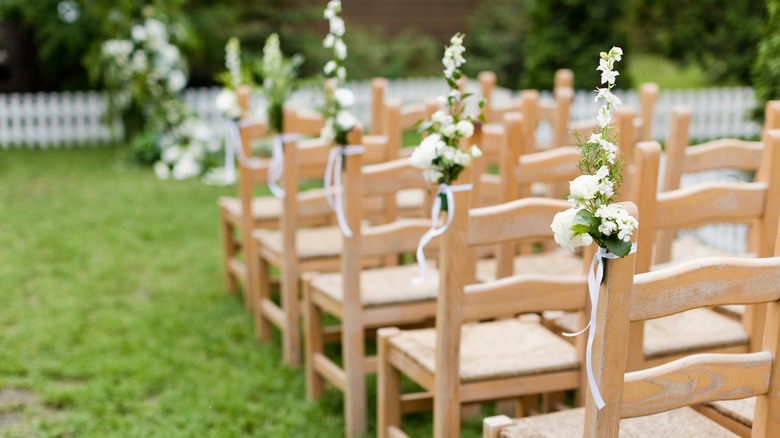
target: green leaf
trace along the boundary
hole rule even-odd
[[[605,242],[609,251],[622,258],[629,254],[632,245],[630,241],[626,242],[618,239],[616,235],[606,237]]]
[[[572,226],[572,230],[576,233],[581,234],[590,233],[592,229],[590,226],[581,224],[576,224],[576,223]]]
[[[574,223],[579,224],[586,225],[592,228],[596,228],[597,229],[600,224],[599,219],[594,216],[590,211],[585,208],[581,208],[576,214],[574,218]]]
[[[449,78],[445,78],[449,86],[453,89],[457,89],[458,88],[457,84],[452,80],[454,79]]]

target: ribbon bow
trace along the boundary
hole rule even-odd
[[[421,275],[412,279],[413,284],[418,285],[422,283],[427,273],[427,265],[423,249],[433,238],[440,235],[446,230],[453,220],[455,207],[453,193],[472,190],[473,184],[467,184],[452,186],[443,183],[440,184],[432,206],[431,215],[432,223],[431,227],[421,238],[416,251],[416,257],[421,271]],[[436,223],[441,211],[441,199],[438,195],[444,193],[446,197],[448,209],[447,210],[447,223],[440,228],[436,228]]]
[[[591,312],[590,319],[585,328],[575,333],[568,333],[564,332],[562,336],[572,337],[577,336],[589,329],[586,353],[586,368],[588,380],[592,396],[599,410],[605,406],[604,402],[597,385],[593,373],[591,361],[592,355],[592,345],[594,341],[597,309],[600,287],[603,277],[604,272],[603,259],[616,259],[620,257],[612,253],[608,253],[605,248],[599,247],[593,257],[587,277],[591,306]],[[629,254],[635,253],[637,248],[636,243],[633,243]],[[594,274],[594,267],[597,268]]]
[[[342,199],[341,181],[342,171],[342,156],[362,154],[365,150],[365,146],[360,145],[333,146],[330,150],[328,161],[326,167],[324,178],[324,185],[326,200],[331,208],[336,214],[338,224],[343,234],[347,237],[352,237],[352,232],[348,226],[345,219]]]

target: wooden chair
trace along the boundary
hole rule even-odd
[[[469,254],[477,247],[551,235],[550,224],[555,214],[571,206],[563,200],[527,198],[495,206],[466,210],[458,209],[449,228],[441,237],[439,293],[437,300],[436,329],[404,330],[385,328],[378,331],[378,437],[406,436],[400,428],[402,413],[418,406],[426,396],[432,396],[434,416],[434,437],[459,437],[461,403],[503,399],[544,392],[581,388],[584,362],[584,342],[575,347],[548,330],[538,322],[512,318],[478,322],[523,313],[553,309],[585,311],[587,288],[584,275],[578,272],[571,276],[526,275],[507,277],[489,283],[470,284],[475,266]],[[405,375],[425,389],[425,394],[401,394],[401,375]],[[470,193],[455,193],[457,205],[467,204]]]
[[[221,197],[218,201],[221,233],[223,248],[223,264],[227,292],[236,293],[239,282],[247,283],[248,273],[245,260],[250,247],[250,235],[253,230],[265,228],[278,228],[283,201],[273,196],[255,196],[255,186],[268,184],[268,159],[257,161],[257,166],[249,167],[242,160],[238,161],[238,197]],[[264,138],[268,135],[266,125],[260,122],[250,123],[244,118],[239,129],[241,144],[244,156],[252,157],[252,142]],[[289,132],[296,132],[305,135],[318,135],[323,121],[318,114],[298,113],[296,125]],[[240,105],[246,115],[249,110],[248,102],[250,95],[250,88],[242,87],[237,90]],[[307,225],[328,223],[330,215],[308,218]],[[303,169],[304,174],[312,176],[315,172],[315,168]],[[251,308],[250,294],[244,293],[247,308]]]
[[[332,144],[316,139],[308,142],[288,142],[284,148],[284,169],[281,183],[287,195],[283,198],[279,230],[258,229],[251,234],[250,285],[258,340],[264,342],[269,341],[271,325],[278,327],[282,332],[283,357],[286,362],[292,365],[300,364],[300,330],[299,275],[305,271],[334,271],[339,269],[339,259],[341,252],[341,232],[338,227],[319,227],[303,228],[309,218],[332,214],[323,189],[299,193],[298,188],[299,179],[307,169],[316,169],[321,179]],[[347,137],[350,142],[360,141],[365,147],[364,158],[367,162],[374,163],[383,161],[386,153],[386,140],[369,140],[368,136],[361,138],[358,128]],[[275,266],[280,268],[281,306],[272,300],[270,268]],[[293,129],[298,121],[295,110],[285,109],[285,125]],[[378,211],[381,207],[381,199],[379,203],[367,205],[366,210]]]
[[[774,253],[774,237],[777,232],[780,213],[780,131],[769,131],[765,138],[762,167],[753,183],[717,182],[700,184],[693,187],[664,192],[656,195],[660,146],[654,142],[640,143],[637,150],[635,190],[632,195],[640,210],[639,241],[648,243],[638,250],[636,272],[646,272],[651,270],[654,236],[657,230],[681,229],[711,223],[755,223],[758,245],[756,249],[759,257],[768,257]],[[651,329],[645,333],[641,323],[632,324],[632,344],[629,356],[629,370],[639,369],[664,363],[695,351],[732,352],[756,351],[761,341],[760,335],[763,324],[762,308],[747,308],[742,325],[709,309],[698,309],[683,315],[676,315],[654,321]]]
[[[528,128],[523,115],[519,113],[508,113],[504,115],[503,132],[501,149],[503,153],[499,175],[483,175],[481,191],[490,191],[500,193],[498,201],[492,203],[507,202],[545,193],[537,188],[534,193],[533,186],[538,183],[567,183],[581,174],[577,166],[580,156],[579,150],[571,145],[549,150],[525,154],[526,133]],[[552,250],[533,252],[528,244],[518,255],[513,257],[507,254],[501,260],[506,263],[503,267],[498,265],[498,257],[478,260],[476,270],[477,280],[488,281],[514,274],[531,273],[557,274],[563,272],[585,272],[586,267],[582,258],[555,245]],[[499,250],[515,252],[516,246],[511,244]],[[483,200],[478,206],[487,205]],[[489,134],[483,134],[484,139]]]
[[[438,272],[433,266],[421,285],[412,284],[411,279],[421,274],[417,264],[362,269],[360,260],[367,257],[382,258],[392,257],[399,258],[402,253],[414,253],[420,238],[431,226],[431,218],[405,218],[375,226],[360,226],[365,214],[362,207],[366,197],[382,197],[393,196],[401,190],[413,188],[423,189],[428,186],[419,169],[412,168],[407,157],[375,165],[362,166],[361,155],[346,156],[346,180],[344,188],[344,205],[348,224],[353,233],[351,237],[342,236],[341,273],[311,273],[303,282],[304,295],[305,358],[308,397],[314,399],[322,398],[325,380],[343,391],[347,437],[366,433],[366,400],[365,375],[376,371],[376,356],[365,356],[365,334],[375,328],[391,325],[423,322],[435,316],[435,299],[438,289]],[[324,350],[326,340],[333,327],[323,327],[324,313],[335,315],[340,321],[335,332],[341,334],[341,365],[326,356]],[[428,246],[434,250],[436,241]],[[459,208],[468,209],[468,204]]]
[[[633,276],[634,255],[625,258],[606,261],[605,278],[599,297],[593,360],[593,369],[605,406],[599,411],[590,396],[584,408],[513,420],[505,416],[487,418],[484,422],[484,438],[543,437],[594,437],[605,438],[621,436],[642,437],[734,437],[738,436],[686,406],[713,400],[735,400],[757,395],[752,437],[780,437],[780,419],[776,413],[780,410],[780,366],[777,359],[780,345],[780,257],[753,259],[716,257],[691,261],[661,270]],[[768,312],[761,351],[743,354],[699,354],[685,357],[661,366],[625,374],[627,352],[630,348],[629,324],[703,307],[731,304],[758,304],[768,303]]]

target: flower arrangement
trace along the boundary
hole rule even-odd
[[[220,78],[224,84],[223,88],[218,95],[215,103],[217,108],[225,119],[232,120],[238,120],[242,114],[242,110],[239,105],[236,93],[237,88],[243,83],[242,79],[240,53],[240,45],[239,40],[235,37],[231,37],[228,41],[225,47],[225,65],[228,71],[221,73]]]
[[[443,75],[450,89],[448,95],[440,97],[440,109],[433,114],[430,120],[422,122],[419,127],[420,131],[427,131],[428,134],[415,149],[409,159],[412,166],[423,169],[424,178],[431,184],[450,184],[456,180],[461,171],[483,153],[477,145],[472,145],[466,152],[460,149],[461,140],[471,138],[474,133],[474,119],[470,116],[464,116],[463,101],[472,94],[461,94],[456,81],[462,77],[460,67],[465,63],[463,42],[464,34],[455,34],[450,41],[450,45],[446,47],[442,62],[444,66]],[[484,120],[483,114],[479,114],[478,119]],[[484,107],[484,102],[480,102],[480,108]]]
[[[263,79],[262,90],[266,100],[269,131],[278,133],[282,132],[283,111],[285,102],[288,98],[301,84],[298,78],[298,69],[305,59],[297,53],[290,58],[284,57],[280,48],[280,41],[278,35],[274,33],[269,36],[264,46],[262,59],[258,64],[258,70]]]
[[[181,93],[187,83],[187,73],[186,62],[182,56],[178,47],[173,43],[172,33],[163,21],[150,17],[130,29],[130,37],[126,39],[112,39],[104,41],[101,48],[101,57],[103,68],[103,77],[106,87],[109,91],[109,115],[114,116],[121,116],[129,138],[148,128],[159,133],[165,131],[169,125],[181,122],[182,112]]]
[[[603,99],[604,103],[599,110],[597,117],[596,132],[586,139],[578,137],[578,147],[582,155],[579,164],[579,169],[584,174],[570,182],[570,193],[569,200],[573,207],[556,215],[551,225],[557,243],[562,247],[573,250],[577,247],[589,245],[595,240],[598,246],[607,249],[618,257],[624,257],[632,250],[630,239],[639,222],[619,205],[614,203],[613,198],[622,182],[621,168],[622,162],[619,158],[616,137],[613,133],[610,124],[615,109],[621,104],[620,99],[611,92],[619,72],[613,69],[615,62],[620,61],[622,56],[622,49],[614,46],[610,51],[600,53],[600,62],[597,70],[601,72],[601,84],[607,84],[607,88],[597,88],[595,102]]]
[[[323,41],[323,46],[332,50],[332,58],[324,65],[323,72],[325,77],[329,79],[333,85],[333,93],[327,93],[323,113],[325,117],[325,123],[320,135],[325,139],[341,145],[347,145],[346,134],[358,124],[355,116],[347,109],[354,104],[355,100],[354,94],[348,89],[343,87],[346,79],[346,69],[343,64],[347,57],[347,47],[343,40],[345,25],[344,20],[338,16],[342,9],[341,0],[329,0],[323,15],[329,22],[329,31]]]
[[[182,122],[174,126],[159,138],[158,143],[161,150],[161,159],[154,164],[155,173],[159,179],[174,179],[179,180],[197,177],[204,174],[205,181],[212,184],[221,183],[213,171],[221,161],[222,142],[220,135],[195,116],[186,116]]]

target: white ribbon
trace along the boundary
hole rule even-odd
[[[242,120],[243,121],[237,121],[229,124],[229,135],[233,141],[231,143],[234,149],[234,153],[237,157],[239,162],[245,167],[252,169],[259,169],[262,165],[262,160],[256,156],[247,157],[242,146],[239,127],[250,126],[253,122],[246,121]],[[235,179],[234,175],[232,179]]]
[[[345,145],[331,147],[324,177],[324,186],[326,199],[330,207],[336,214],[338,224],[343,234],[347,237],[352,237],[352,232],[346,222],[343,206],[341,181],[342,171],[342,156],[362,154],[365,150],[365,147],[361,145]]]
[[[421,271],[421,275],[412,279],[413,284],[418,285],[422,283],[427,273],[427,265],[424,253],[424,247],[435,237],[440,235],[446,230],[453,220],[455,207],[453,193],[472,190],[473,184],[467,184],[452,186],[443,183],[439,185],[436,197],[433,202],[431,213],[432,225],[430,229],[422,236],[417,248],[416,257]],[[439,228],[435,228],[441,211],[441,199],[439,194],[445,193],[448,208],[447,211],[447,220],[446,224]]]
[[[284,166],[284,154],[283,147],[284,143],[297,141],[300,136],[294,133],[287,133],[276,135],[273,140],[272,153],[268,168],[268,188],[275,197],[280,198],[284,198],[285,194],[285,190],[281,188],[277,185],[277,181],[281,178]]]
[[[592,260],[587,277],[591,306],[591,311],[590,320],[585,328],[575,333],[568,333],[564,332],[562,336],[572,337],[577,336],[589,329],[586,353],[586,368],[588,380],[592,396],[599,410],[605,406],[605,404],[599,390],[593,374],[592,365],[592,346],[595,335],[595,323],[597,315],[597,308],[601,282],[604,274],[603,259],[617,259],[619,257],[613,253],[608,253],[605,248],[599,247]],[[633,243],[629,254],[635,253],[637,248],[636,243]],[[597,268],[594,274],[594,267]]]
[[[225,130],[225,159],[224,163],[225,173],[225,184],[232,184],[236,181],[235,168],[236,145],[240,150],[240,136],[237,124],[234,120],[226,123]]]

